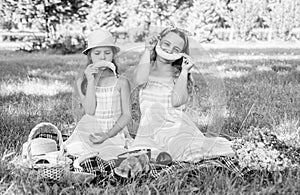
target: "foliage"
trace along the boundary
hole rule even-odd
[[[10,30],[14,28],[17,28],[17,24],[21,22],[21,15],[17,14],[16,11],[18,7],[17,2],[17,1],[4,0],[0,2],[0,25],[1,29],[5,29]]]
[[[90,7],[90,3],[86,1],[75,1],[69,0],[65,1],[59,0],[51,0],[47,1],[33,0],[31,1],[27,0],[23,0],[19,1],[15,0],[10,2],[14,2],[16,6],[14,11],[22,17],[21,24],[22,22],[26,23],[26,27],[40,29],[40,30],[48,32],[50,36],[55,36],[58,29],[58,25],[74,21],[84,21],[86,16],[88,12],[88,8]],[[7,2],[3,5],[8,4]]]
[[[265,4],[265,10],[263,13],[262,17],[265,21],[266,23],[269,27],[271,32],[269,40],[270,39],[274,36],[274,38],[287,40],[291,38],[292,34],[291,33],[292,29],[298,27],[299,29],[300,21],[300,2],[296,0],[286,0],[282,1],[276,1],[272,2],[272,0],[269,4]]]
[[[287,146],[291,147],[295,147],[300,148],[300,127],[299,120],[290,120],[284,119],[280,124],[275,126],[273,129],[273,130],[275,134],[279,140],[284,142]]]
[[[300,159],[296,158],[296,162],[294,157],[289,154],[286,150],[286,144],[278,140],[276,136],[273,132],[266,128],[257,128],[251,127],[248,131],[246,135],[241,138],[234,140],[233,148],[237,156],[238,163],[243,169],[248,168],[252,170],[266,170],[271,172],[276,171],[281,171],[290,167],[299,165],[293,163],[299,162]]]
[[[128,13],[128,17],[124,22],[125,29],[134,36],[133,40],[143,40],[145,36],[147,36],[153,30],[155,30],[150,27],[163,27],[167,26],[168,22],[180,15],[178,11],[182,11],[191,4],[191,0],[186,1],[182,0],[168,0],[158,1],[150,0],[152,1],[140,0],[123,0],[125,6],[126,4],[126,9]],[[177,19],[180,20],[180,18]]]
[[[170,21],[171,21],[177,26],[181,28],[183,28],[187,29],[187,18],[189,14],[190,10],[190,9],[193,5],[193,1],[189,0],[191,1],[186,1],[182,2],[181,6],[180,6],[172,16],[170,16]]]
[[[54,54],[64,54],[62,55],[69,54],[77,53],[82,52],[86,45],[86,42],[84,38],[84,37],[77,35],[70,35],[64,34],[66,35],[62,35],[57,39],[51,42],[47,43],[46,47],[44,48],[43,49],[47,52],[45,53]]]
[[[69,23],[74,24],[78,21],[81,22],[85,21],[86,16],[88,12],[90,5],[90,1],[77,1],[69,0],[65,1],[59,0],[49,0],[45,1],[35,0],[14,0],[10,1],[4,0],[2,4],[2,9],[1,10],[5,16],[9,16],[8,20],[13,24],[17,24],[17,29],[22,30],[31,30],[35,29],[41,31],[47,32],[47,42],[53,47],[54,42],[58,42],[57,41],[61,35],[69,36],[66,34],[64,34],[65,28]],[[82,28],[79,28],[75,31],[82,34]]]
[[[100,28],[105,28],[113,32],[117,30],[122,27],[123,27],[123,23],[127,16],[126,10],[124,8],[121,4],[114,0],[98,0],[93,2],[92,7],[87,17],[87,23],[86,25],[89,30],[94,30]]]
[[[2,0],[0,4],[0,24],[2,29],[37,29],[48,32],[49,38],[49,42],[53,42],[61,36],[70,36],[63,33],[67,28],[68,24],[80,23],[77,27],[76,33],[83,35],[88,31],[97,28],[106,28],[113,32],[127,32],[127,36],[132,41],[143,41],[145,37],[153,31],[152,27],[160,27],[167,26],[169,21],[194,33],[195,37],[200,41],[208,42],[220,39],[232,41],[233,40],[251,41],[260,40],[300,40],[300,2],[296,0],[210,0],[206,1],[202,0],[166,0],[160,1],[132,0],[97,0],[79,1],[69,0],[65,1],[59,0],[49,0],[45,1],[35,0]]]
[[[263,5],[267,2],[264,0],[244,0],[242,1],[227,1],[226,3],[223,1],[218,8],[219,13],[224,20],[227,26],[229,26],[237,33],[235,39],[249,40],[247,39],[249,39],[251,35],[251,31],[255,28],[259,19],[260,14],[263,10]],[[235,37],[232,33],[230,40],[231,40]]]
[[[190,9],[189,14],[187,18],[187,27],[190,31],[194,33],[196,39],[200,41],[201,42],[208,42],[212,40],[213,39],[212,34],[213,30],[216,26],[216,23],[218,19],[218,16],[215,10],[215,5],[214,0],[208,0],[210,1],[204,0],[199,0],[194,2],[193,6]]]

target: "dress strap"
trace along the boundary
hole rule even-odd
[[[119,80],[119,76],[116,76],[116,80],[113,86],[113,87],[117,87],[116,86]]]

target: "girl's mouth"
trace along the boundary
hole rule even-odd
[[[155,48],[155,50],[160,57],[166,60],[174,61],[182,57],[182,54],[180,53],[169,53],[165,51],[160,47],[160,43],[158,42]]]

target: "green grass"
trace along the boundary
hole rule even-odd
[[[77,72],[83,68],[86,62],[84,56],[78,54],[65,56],[55,55],[32,54],[1,52],[0,57],[0,108],[0,135],[1,139],[0,152],[0,157],[10,152],[20,153],[21,147],[26,140],[31,129],[37,124],[43,121],[51,122],[64,132],[72,129],[79,116],[73,111],[74,105],[72,87]],[[296,170],[270,174],[262,172],[254,172],[250,177],[240,178],[224,170],[208,169],[194,170],[192,164],[190,170],[181,170],[173,175],[165,176],[157,180],[137,181],[127,184],[88,185],[74,184],[67,180],[57,184],[36,181],[32,174],[5,160],[0,160],[0,193],[10,189],[10,193],[35,194],[65,194],[69,193],[112,194],[118,193],[123,194],[155,194],[159,192],[165,194],[205,194],[250,194],[255,192],[265,194],[295,194],[300,192],[300,171]],[[254,61],[219,61],[213,65],[221,68],[217,75],[224,86],[225,93],[226,113],[223,118],[222,132],[234,136],[245,133],[250,126],[262,126],[273,127],[289,120],[299,120],[300,114],[300,78],[299,61],[278,61],[274,60]],[[203,115],[208,115],[211,108],[209,100],[211,93],[207,88],[206,79],[210,74],[206,73],[196,77],[197,94],[199,109]],[[132,72],[132,67],[137,63],[138,53],[128,53],[122,57],[121,64],[119,68],[120,72],[130,76]],[[138,121],[138,112],[135,98],[134,111],[134,119]],[[40,87],[36,94],[27,89]],[[205,123],[197,125],[204,131],[207,127]],[[265,71],[261,71],[262,66]]]
[[[299,55],[300,53],[300,49],[298,48],[291,49],[289,48],[258,48],[252,49],[254,48],[249,49],[241,48],[233,48],[221,49],[217,49],[213,48],[215,49],[210,49],[214,54],[223,53],[225,53],[235,55],[275,55],[280,55],[284,54],[289,55]]]

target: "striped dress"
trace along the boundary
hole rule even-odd
[[[233,151],[231,148],[231,142],[224,138],[218,137],[205,137],[188,116],[183,111],[184,106],[178,107],[176,108],[172,106],[171,100],[171,96],[174,85],[174,78],[164,78],[153,76],[149,76],[148,82],[145,85],[140,91],[139,96],[141,115],[140,123],[136,137],[130,149],[149,148],[152,150],[152,157],[156,158],[157,154],[162,151],[168,152],[174,160],[183,161],[197,161],[206,158],[221,156],[234,155]]]
[[[116,88],[118,80],[117,78],[114,85],[106,87],[98,87],[97,85],[95,89],[96,93],[96,106],[95,115],[93,116],[87,114],[83,116],[77,125],[72,135],[66,140],[65,144],[68,154],[78,157],[92,153],[97,152],[102,159],[107,160],[114,159],[117,155],[127,151],[124,147],[126,138],[129,134],[126,126],[123,130],[122,130],[115,136],[105,141],[101,144],[93,144],[89,139],[89,135],[93,133],[107,132],[111,129],[122,114],[121,107],[121,97],[120,91]]]

